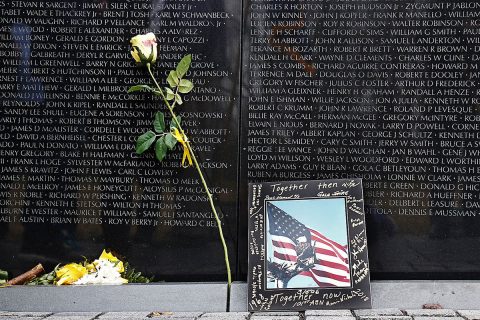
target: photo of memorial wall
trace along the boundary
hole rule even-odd
[[[372,279],[469,279],[478,277],[479,256],[472,254],[480,244],[480,3],[473,1],[307,1],[195,0],[191,1],[63,0],[0,0],[0,244],[1,268],[18,275],[40,262],[49,268],[86,256],[95,257],[104,247],[115,251],[144,273],[166,281],[216,281],[225,279],[225,262],[215,220],[194,168],[182,168],[182,154],[180,146],[160,164],[152,151],[139,156],[135,152],[135,137],[152,128],[152,117],[162,104],[160,97],[145,93],[127,94],[128,88],[136,84],[152,84],[147,72],[133,61],[129,42],[132,36],[152,32],[157,36],[158,58],[152,70],[165,87],[168,73],[185,54],[192,54],[192,65],[187,77],[196,85],[176,110],[198,156],[221,216],[235,280],[247,280],[247,194],[249,182],[354,178],[363,178],[366,219]]]

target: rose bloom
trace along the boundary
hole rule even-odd
[[[157,46],[156,37],[152,32],[142,35],[138,35],[131,38],[130,42],[133,50],[131,52],[132,56],[137,63],[141,63],[145,64],[150,63],[155,63],[157,56]]]

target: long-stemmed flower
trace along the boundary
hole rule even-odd
[[[171,117],[170,128],[166,130],[165,119],[165,115],[161,112],[156,112],[153,124],[154,131],[150,130],[138,137],[136,145],[136,153],[141,154],[154,145],[156,158],[161,162],[166,155],[168,150],[173,150],[178,141],[183,147],[182,167],[194,166],[198,173],[217,223],[219,234],[223,248],[228,280],[228,295],[230,294],[231,284],[231,271],[229,262],[228,251],[222,228],[221,222],[214,203],[212,194],[209,189],[202,171],[191,145],[191,143],[181,125],[181,117],[176,115],[174,108],[183,104],[182,94],[189,93],[193,88],[193,83],[184,78],[190,67],[192,56],[187,54],[178,64],[175,70],[171,70],[167,78],[168,87],[162,88],[157,81],[152,71],[152,64],[156,61],[157,55],[157,44],[153,34],[149,33],[144,35],[138,35],[132,38],[131,42],[133,50],[132,55],[137,63],[146,67],[156,87],[151,87],[148,85],[137,85],[130,88],[127,92],[144,91],[149,91],[156,95],[161,96],[166,107]]]

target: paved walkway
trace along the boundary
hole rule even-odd
[[[116,319],[147,320],[232,320],[480,320],[480,310],[423,309],[419,310],[381,309],[375,309],[371,310],[328,310],[299,312],[280,312],[258,313],[237,312],[225,313],[184,313],[178,312],[174,313],[164,312],[109,312],[105,313],[89,312],[67,312],[59,313],[37,312],[12,312],[0,311],[0,320],[35,320],[39,319],[56,320],[112,320]]]

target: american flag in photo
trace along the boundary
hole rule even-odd
[[[281,265],[287,265],[297,268],[298,275],[312,278],[319,287],[350,287],[350,272],[347,246],[343,246],[332,240],[326,237],[316,230],[310,229],[288,214],[271,203],[267,201],[267,211],[269,223],[269,232],[273,247],[273,257],[272,261]]]

